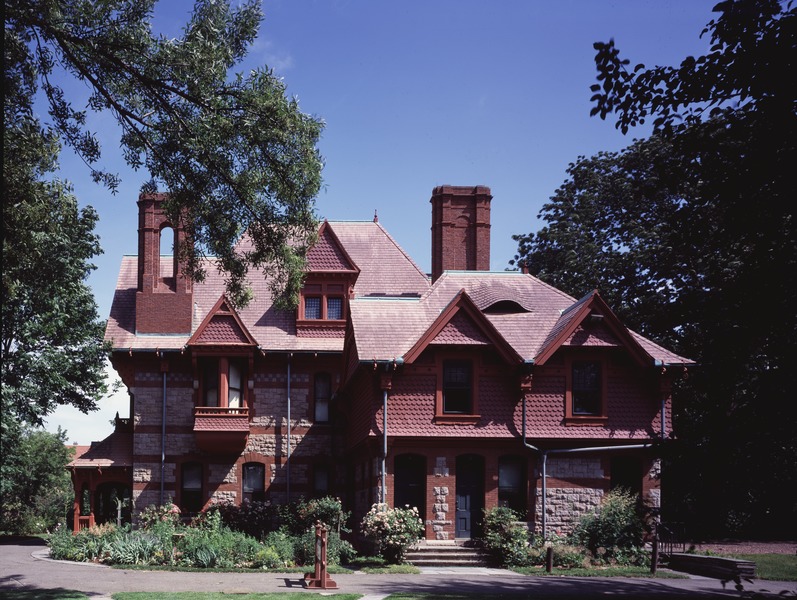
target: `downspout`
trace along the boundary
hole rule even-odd
[[[292,354],[288,352],[287,357],[287,447],[286,470],[286,489],[287,503],[290,503],[291,492],[290,487],[291,479],[290,474],[291,466],[290,462],[291,456],[291,360]]]
[[[162,381],[162,420],[161,443],[161,469],[160,480],[160,505],[163,506],[165,498],[164,486],[165,472],[165,457],[166,453],[165,449],[166,435],[166,422],[167,410],[166,406],[167,392],[167,372],[162,361],[161,365]],[[163,354],[160,353],[161,360],[163,361]]]
[[[383,439],[381,467],[381,479],[380,502],[382,504],[386,503],[386,466],[387,448],[388,444],[387,439],[387,412],[388,390],[384,388],[383,393]]]

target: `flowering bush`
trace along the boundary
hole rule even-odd
[[[492,563],[499,567],[522,565],[526,559],[529,537],[527,526],[521,522],[521,515],[507,507],[495,507],[485,511],[484,528],[484,545],[490,556]]]
[[[165,523],[178,524],[180,521],[180,509],[170,501],[163,505],[149,505],[141,512],[138,518],[142,528],[148,529],[158,523]]]
[[[361,529],[364,536],[374,542],[377,546],[381,555],[386,561],[397,564],[403,561],[407,549],[420,538],[424,531],[424,527],[416,507],[396,508],[391,508],[386,504],[374,504],[361,523]]]

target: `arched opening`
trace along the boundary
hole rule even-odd
[[[456,538],[476,538],[481,537],[482,533],[483,510],[485,505],[484,490],[484,457],[470,453],[456,457],[456,513],[455,534]]]
[[[426,457],[418,454],[402,454],[395,457],[394,465],[394,507],[401,507],[409,506],[418,508],[420,519],[426,520],[426,478],[427,472]]]
[[[95,506],[94,511],[95,519],[95,523],[100,524],[108,522],[120,524],[129,523],[131,520],[131,511],[132,499],[131,488],[123,483],[115,482],[107,482],[99,485],[95,492]]]

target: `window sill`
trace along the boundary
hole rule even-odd
[[[325,328],[345,328],[346,323],[346,319],[336,320],[314,319],[297,319],[296,324],[297,328],[314,328],[318,327]]]
[[[586,416],[571,416],[565,417],[564,422],[565,426],[604,426],[608,420],[607,416],[592,415]]]
[[[437,425],[451,425],[476,424],[481,419],[481,415],[475,414],[437,414],[434,418],[434,423]]]

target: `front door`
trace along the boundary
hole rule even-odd
[[[455,538],[467,538],[480,537],[482,532],[482,522],[484,503],[484,461],[481,456],[469,454],[457,457],[456,464],[456,503]]]

